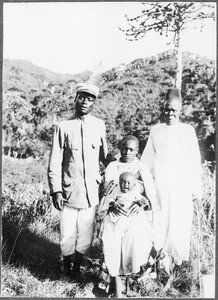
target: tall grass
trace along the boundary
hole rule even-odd
[[[192,231],[191,239],[190,256],[189,262],[184,262],[177,273],[171,275],[167,285],[162,285],[161,281],[147,279],[147,281],[141,284],[140,288],[142,296],[161,297],[175,297],[173,298],[185,297],[189,298],[194,297],[203,297],[204,288],[202,284],[202,279],[204,275],[215,274],[215,217],[215,182],[216,176],[215,169],[212,173],[210,163],[206,162],[201,166],[203,167],[202,182],[203,196],[201,200],[194,203],[194,211]]]
[[[53,208],[49,199],[46,172],[47,160],[21,160],[3,157],[2,218],[2,296],[7,297],[86,297],[90,298],[99,297],[106,297],[109,277],[102,265],[103,258],[102,251],[93,246],[89,255],[84,261],[82,269],[86,277],[85,283],[79,284],[66,282],[61,276],[61,256],[59,246],[60,229],[58,212]],[[202,200],[195,204],[191,245],[190,260],[182,266],[177,274],[173,274],[166,283],[158,277],[139,281],[137,274],[130,277],[128,289],[129,296],[146,297],[171,297],[176,298],[183,297],[202,297],[202,277],[207,274],[213,274],[215,266],[215,171],[211,172],[209,165],[206,161],[203,165],[203,173],[202,182],[204,194]],[[101,285],[102,293],[95,292],[96,284]]]

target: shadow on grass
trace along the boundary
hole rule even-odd
[[[61,255],[59,244],[54,243],[47,239],[32,232],[27,228],[23,229],[17,239],[15,246],[14,245],[15,240],[19,231],[14,225],[3,219],[3,245],[5,244],[4,250],[2,254],[2,261],[7,263],[10,258],[10,264],[18,268],[22,266],[28,269],[32,273],[35,278],[42,281],[47,279],[53,281],[62,279],[61,263],[60,259]],[[97,247],[91,247],[89,254],[85,258],[81,267],[84,279],[83,283],[79,283],[78,286],[80,290],[86,290],[88,285],[92,287],[92,292],[96,298],[108,298],[110,294],[108,287],[110,283],[110,277],[104,268],[102,268],[103,256],[102,249]],[[177,297],[180,295],[188,295],[190,292],[190,281],[187,274],[191,272],[187,265],[180,270],[178,278],[173,283],[171,287]],[[137,291],[139,297],[141,288],[145,289],[144,296],[147,296],[148,285],[142,287],[138,282],[133,280],[133,275],[129,289],[131,291]],[[159,289],[160,285],[153,283],[153,288]],[[157,290],[156,293],[162,292]]]
[[[2,225],[3,241],[2,260],[3,264],[8,263],[16,268],[23,267],[29,270],[35,278],[42,281],[47,279],[53,281],[62,279],[62,270],[61,253],[59,244],[54,243],[44,237],[32,232],[26,227],[24,227],[18,236],[19,228],[15,222],[11,222],[6,218],[2,218]],[[80,288],[89,284],[93,284],[93,294],[97,297],[107,297],[107,293],[98,287],[99,279],[104,283],[104,278],[102,278],[102,269],[103,255],[102,250],[97,247],[91,247],[89,253],[83,261],[81,267],[85,282],[79,284]]]
[[[61,254],[59,245],[52,242],[47,239],[36,234],[32,232],[27,228],[23,228],[18,237],[17,237],[19,230],[14,224],[9,224],[3,217],[2,222],[2,232],[3,236],[2,251],[2,263],[9,263],[17,267],[22,266],[27,268],[34,276],[40,280],[48,279],[52,280],[56,280],[60,279],[61,275],[61,265],[60,260]]]

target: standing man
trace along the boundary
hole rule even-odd
[[[75,115],[69,120],[61,121],[56,127],[54,132],[53,141],[50,157],[48,171],[48,178],[50,190],[54,207],[60,211],[61,241],[61,250],[63,255],[64,275],[69,278],[79,278],[80,272],[80,267],[83,257],[88,251],[92,241],[94,230],[94,224],[96,211],[96,207],[99,202],[98,195],[98,189],[101,178],[99,171],[99,159],[106,166],[107,147],[105,125],[103,121],[95,117],[90,115],[99,91],[98,86],[86,84],[82,84],[77,87],[75,101]],[[71,257],[74,253],[73,273],[71,275]]]
[[[164,105],[164,113],[165,123],[154,125],[151,129],[147,144],[142,155],[141,159],[148,167],[154,176],[158,198],[162,214],[162,231],[163,229],[162,242],[163,252],[173,257],[174,265],[181,265],[183,260],[187,261],[189,258],[190,240],[193,212],[193,200],[201,197],[202,193],[201,188],[201,161],[198,143],[194,128],[190,125],[179,122],[179,118],[182,107],[182,100],[179,90],[175,89],[170,89],[167,93]]]

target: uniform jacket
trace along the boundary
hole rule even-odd
[[[56,192],[60,191],[63,193],[63,197],[68,201],[67,205],[76,208],[87,208],[98,204],[98,186],[101,180],[101,177],[99,171],[99,155],[101,150],[104,159],[107,154],[107,148],[105,126],[103,121],[90,115],[86,115],[83,120],[80,119],[75,116],[70,120],[61,121],[56,127],[54,132],[53,141],[49,162],[48,173],[48,178],[51,195]]]

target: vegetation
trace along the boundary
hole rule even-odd
[[[60,230],[58,213],[52,206],[50,201],[46,174],[53,127],[59,120],[71,117],[74,104],[75,83],[89,79],[90,74],[86,72],[82,74],[50,77],[49,70],[43,77],[47,84],[42,86],[42,78],[32,74],[40,74],[41,69],[23,62],[16,62],[13,70],[14,61],[4,63],[3,126],[2,239],[2,297],[74,297],[79,298],[110,297],[108,290],[109,277],[103,265],[102,251],[94,242],[90,253],[82,265],[83,280],[80,284],[66,281],[61,276],[61,255],[59,245]],[[186,263],[178,273],[168,277],[160,272],[156,279],[149,276],[139,279],[137,275],[131,276],[128,287],[128,296],[159,297],[200,297],[203,292],[202,278],[206,275],[214,273],[215,217],[215,130],[216,85],[214,61],[199,57],[189,53],[184,53],[182,93],[184,106],[182,120],[190,123],[196,128],[202,155],[203,176],[202,180],[204,195],[202,201],[195,204],[190,261]],[[172,52],[166,52],[154,57],[142,58],[101,74],[101,92],[94,111],[95,115],[106,121],[109,150],[115,155],[118,151],[118,141],[125,134],[130,133],[136,135],[140,141],[140,155],[144,148],[151,126],[161,118],[161,105],[166,90],[172,86],[175,74],[175,61]],[[21,75],[27,79],[21,80]],[[34,86],[32,81],[34,76]]]
[[[146,33],[150,31],[154,31],[171,39],[169,43],[173,43],[176,62],[175,87],[181,89],[182,77],[182,54],[181,50],[182,40],[182,33],[188,30],[199,28],[201,31],[206,19],[213,19],[215,22],[215,7],[211,3],[181,2],[156,2],[152,3],[142,3],[142,11],[140,15],[132,17],[126,16],[129,27],[126,29],[120,30],[124,31],[128,40],[137,40],[145,36]],[[200,25],[198,25],[197,21],[200,21]]]
[[[94,111],[95,115],[105,120],[110,151],[113,151],[121,136],[128,133],[134,134],[139,138],[141,146],[140,153],[143,149],[151,126],[158,121],[161,115],[160,107],[167,89],[173,86],[175,74],[175,60],[172,52],[166,52],[154,57],[150,57],[135,60],[121,68],[118,67],[101,74],[101,92]],[[53,127],[59,120],[69,118],[73,113],[75,84],[80,80],[84,81],[91,75],[86,72],[83,74],[75,75],[73,80],[66,79],[64,83],[54,83],[49,82],[47,87],[41,87],[41,81],[38,82],[37,91],[28,90],[29,83],[27,79],[26,90],[17,80],[14,86],[13,81],[17,74],[11,75],[10,88],[4,89],[3,102],[3,154],[18,158],[35,157],[40,157],[48,154],[51,142]],[[185,52],[183,56],[183,79],[182,83],[183,105],[183,121],[191,123],[195,127],[201,146],[203,160],[214,160],[215,146],[215,126],[216,88],[215,65],[214,61]],[[7,63],[4,67],[4,78],[8,78],[7,73],[12,70]],[[26,70],[20,62],[21,73],[26,73]]]
[[[67,282],[61,275],[62,259],[59,246],[59,237],[60,233],[58,212],[51,205],[48,195],[46,175],[45,160],[24,159],[20,160],[8,157],[3,157],[3,178],[2,205],[2,231],[3,235],[2,250],[2,297],[70,297],[75,298],[85,297],[89,298],[102,297],[109,297],[108,289],[109,277],[103,265],[102,250],[95,245],[95,239],[89,255],[82,264],[83,281],[79,284],[74,282]],[[172,275],[168,278],[163,272],[158,269],[160,275],[156,278],[145,277],[138,280],[138,274],[130,277],[127,295],[139,297],[173,297],[177,298],[184,297],[199,297],[203,294],[202,280],[203,276],[214,272],[215,219],[215,173],[211,173],[207,162],[204,166],[203,181],[204,196],[200,203],[195,204],[195,210],[192,235],[191,254],[190,259],[177,274]],[[167,284],[166,279],[170,279]]]

